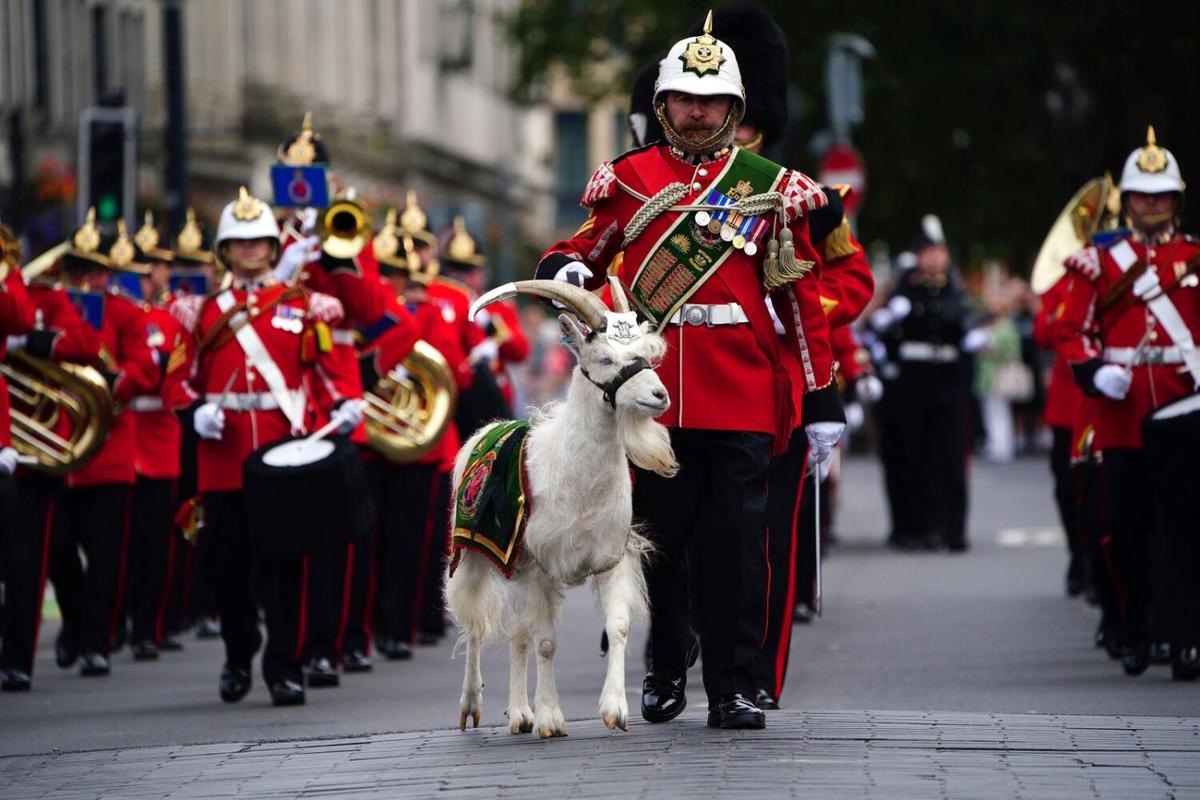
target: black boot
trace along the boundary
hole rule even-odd
[[[1179,681],[1194,681],[1200,678],[1200,647],[1194,646],[1177,648],[1172,664],[1172,680]]]
[[[675,719],[686,707],[686,676],[675,679],[660,677],[651,671],[643,681],[642,715],[645,720],[654,723],[665,722]]]
[[[342,662],[343,668],[346,672],[367,672],[372,670],[373,665],[370,657],[360,650],[353,650],[343,654]]]
[[[106,676],[110,674],[110,664],[109,660],[106,656],[99,653],[91,652],[84,652],[80,658],[80,674],[85,677]]]
[[[707,721],[708,727],[718,727],[724,729],[762,729],[766,727],[766,717],[764,712],[757,707],[740,692],[720,697],[714,707],[710,707]]]
[[[243,699],[252,687],[252,678],[250,668],[235,668],[225,664],[221,672],[219,683],[220,698],[227,703],[234,703]]]
[[[1127,676],[1136,677],[1145,672],[1150,663],[1149,645],[1143,642],[1123,646],[1121,654],[1121,661],[1123,670]]]
[[[134,660],[139,661],[144,661],[157,660],[159,653],[158,649],[152,641],[146,640],[139,640],[131,643],[130,647]]]
[[[0,671],[0,691],[10,692],[27,691],[31,690],[31,677],[29,673],[18,669],[5,669]]]
[[[305,704],[305,694],[303,686],[294,681],[285,679],[270,685],[269,690],[273,705],[280,706],[301,705]]]
[[[759,709],[766,710],[778,710],[780,706],[777,699],[767,691],[763,689],[759,689],[756,694],[755,704]]]
[[[337,687],[340,682],[339,674],[328,658],[315,658],[310,660],[302,667],[307,686],[314,688]]]

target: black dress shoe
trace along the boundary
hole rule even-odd
[[[442,635],[431,631],[419,631],[417,638],[417,644],[421,646],[430,646],[438,644],[441,641]]]
[[[307,685],[312,688],[338,687],[340,680],[339,674],[328,658],[315,658],[309,660],[303,667],[303,672]]]
[[[1148,644],[1143,643],[1124,645],[1121,652],[1121,662],[1124,673],[1128,676],[1134,677],[1139,676],[1146,671],[1150,663]]]
[[[135,661],[144,661],[157,660],[159,653],[158,649],[152,641],[144,640],[131,642],[130,648]]]
[[[252,676],[249,668],[236,668],[225,665],[221,672],[219,682],[219,690],[221,699],[227,703],[234,703],[243,699],[252,687]]]
[[[62,669],[68,669],[72,667],[79,657],[79,652],[78,645],[73,636],[68,635],[65,630],[61,630],[56,638],[55,645],[55,660],[58,667]]]
[[[157,646],[160,651],[180,651],[184,649],[182,641],[174,634],[164,634]]]
[[[411,659],[413,655],[413,651],[408,644],[395,639],[382,639],[378,642],[377,649],[389,661]]]
[[[793,624],[807,624],[812,622],[815,616],[814,610],[809,604],[801,602],[796,604],[793,611]]]
[[[220,624],[215,618],[209,617],[201,617],[197,622],[195,627],[196,637],[200,639],[208,639],[220,637]]]
[[[709,710],[707,721],[708,727],[718,727],[724,729],[762,729],[766,727],[766,714],[743,695],[738,693],[721,697],[717,702],[716,706]]]
[[[1088,587],[1088,583],[1083,560],[1077,557],[1072,557],[1069,562],[1068,569],[1065,578],[1065,585],[1066,593],[1069,598],[1079,597]]]
[[[280,706],[303,705],[305,701],[305,692],[303,687],[298,683],[292,680],[282,680],[270,685],[269,690],[273,705]]]
[[[776,698],[765,690],[759,689],[756,694],[755,704],[759,709],[766,710],[778,710],[780,706]]]
[[[1172,680],[1179,681],[1195,681],[1200,678],[1200,647],[1193,646],[1179,648],[1175,654],[1172,664]]]
[[[18,669],[5,669],[0,672],[0,691],[12,692],[23,691],[29,691],[31,688],[31,677],[29,673]]]
[[[355,650],[343,654],[342,662],[343,668],[346,672],[367,672],[372,670],[373,665],[370,657],[360,650]]]
[[[641,712],[644,719],[652,723],[667,722],[677,717],[686,708],[686,677],[670,679],[651,673],[644,678]]]
[[[1152,665],[1164,665],[1173,663],[1174,657],[1174,653],[1171,643],[1159,641],[1151,644],[1149,652],[1149,660]]]
[[[92,652],[83,652],[80,658],[80,674],[83,676],[106,676],[110,674],[110,663],[107,657],[98,653]]]

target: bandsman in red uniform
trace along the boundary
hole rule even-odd
[[[1195,341],[1200,334],[1200,243],[1176,230],[1184,187],[1179,164],[1171,152],[1158,146],[1151,127],[1145,145],[1129,154],[1120,180],[1121,205],[1131,233],[1104,245],[1084,249],[1067,259],[1067,268],[1079,276],[1057,326],[1062,352],[1084,392],[1097,396],[1094,446],[1102,450],[1112,563],[1122,611],[1122,665],[1127,675],[1140,675],[1154,658],[1172,661],[1173,677],[1188,681],[1200,676],[1200,564],[1195,543],[1195,493],[1187,482],[1197,440],[1196,390],[1200,385],[1200,354]]]
[[[67,475],[65,490],[55,502],[50,574],[62,613],[64,639],[75,638],[80,654],[80,672],[86,676],[108,675],[110,668],[108,654],[124,624],[124,595],[132,489],[135,481],[136,419],[129,407],[136,397],[159,392],[166,363],[146,345],[143,311],[135,301],[121,293],[112,271],[129,271],[136,251],[120,220],[117,239],[106,249],[91,211],[86,222],[74,236],[63,262],[70,300],[79,307],[85,320],[100,334],[99,366],[110,385],[114,407],[113,422],[101,451],[91,462]],[[86,570],[80,560],[80,551],[86,556]]]
[[[6,609],[0,654],[0,667],[3,671],[3,688],[7,690],[26,690],[30,688],[40,626],[43,595],[49,566],[53,502],[63,488],[64,478],[22,465],[15,475],[20,499],[6,586]],[[52,273],[61,269],[61,259],[51,270],[33,280],[27,288],[35,307],[34,328],[26,335],[10,337],[7,342],[9,349],[23,349],[30,355],[44,360],[92,364],[99,358],[101,345],[99,333],[84,320]],[[67,669],[78,660],[79,645],[77,631],[62,627],[56,642],[55,655],[57,665]],[[54,433],[67,433],[62,428]]]
[[[188,407],[196,399],[185,382],[191,368],[183,328],[168,310],[175,298],[170,285],[174,253],[160,244],[160,234],[154,226],[152,215],[147,211],[145,223],[133,237],[137,252],[134,262],[139,270],[145,342],[157,362],[165,365],[164,379],[159,392],[136,397],[129,405],[136,418],[135,482],[133,496],[128,555],[128,588],[126,606],[130,624],[130,646],[135,660],[156,660],[159,649],[180,649],[179,641],[168,629],[166,615],[173,575],[182,554],[173,524],[177,505],[176,485],[181,473],[181,425],[176,412]]]
[[[767,468],[771,454],[783,452],[795,425],[791,384],[765,300],[770,294],[785,331],[782,344],[794,350],[802,367],[805,391],[802,421],[818,462],[829,458],[844,426],[834,378],[834,366],[815,268],[821,257],[810,238],[810,214],[830,204],[827,194],[809,178],[732,145],[745,108],[745,95],[734,51],[714,37],[707,23],[703,34],[679,41],[663,60],[653,106],[668,143],[645,146],[600,167],[584,192],[583,204],[592,214],[574,236],[551,247],[539,264],[538,276],[598,287],[619,251],[624,254],[616,271],[641,315],[665,335],[669,350],[657,371],[671,396],[671,409],[659,420],[668,426],[681,472],[670,480],[639,472],[634,489],[634,514],[649,523],[661,556],[648,569],[653,615],[679,619],[669,586],[659,595],[654,584],[671,576],[662,565],[691,552],[698,577],[692,617],[699,625],[711,727],[762,728],[766,717],[753,703],[756,688],[752,670],[765,631],[767,580],[765,507]],[[690,634],[686,626],[653,626],[653,670],[644,686],[643,716],[652,721],[670,720],[682,710]]]
[[[257,623],[257,603],[261,603],[266,613],[267,639],[262,668],[274,705],[294,705],[306,701],[300,664],[305,638],[307,556],[278,553],[254,547],[253,539],[266,533],[249,531],[247,497],[242,484],[242,465],[253,450],[312,429],[331,417],[347,433],[362,422],[361,398],[346,395],[347,378],[333,349],[326,322],[342,317],[337,299],[280,283],[271,271],[279,256],[279,229],[270,208],[242,189],[239,198],[223,209],[215,241],[217,257],[232,272],[230,286],[209,297],[200,310],[194,330],[196,361],[192,385],[206,400],[195,412],[194,427],[200,436],[198,481],[212,535],[206,566],[216,594],[227,658],[220,677],[220,695],[227,703],[241,700],[251,688],[250,663],[262,642]]]
[[[378,517],[376,584],[374,613],[378,650],[390,660],[411,658],[413,644],[435,642],[443,631],[441,579],[446,548],[444,520],[449,506],[449,475],[460,441],[452,419],[438,442],[424,454],[400,463],[380,454],[371,464]],[[433,279],[429,263],[418,256],[412,235],[392,225],[392,217],[374,242],[383,278],[390,291],[407,303],[418,336],[442,355],[452,371],[455,385],[460,392],[472,384],[472,370],[462,343],[462,330],[457,316],[447,319],[444,307],[431,300]],[[401,366],[393,374],[403,380],[411,378]]]

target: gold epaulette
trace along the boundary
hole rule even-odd
[[[827,262],[853,254],[859,251],[859,247],[853,239],[849,220],[843,216],[842,222],[824,238],[824,257]]]

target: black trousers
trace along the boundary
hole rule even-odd
[[[117,627],[122,621],[124,579],[132,486],[124,484],[102,484],[64,489],[55,501],[49,573],[62,614],[64,635],[75,637],[81,651],[108,655],[115,638]],[[81,549],[87,561],[86,570],[80,559]]]
[[[377,588],[375,616],[378,636],[413,643],[422,621],[422,599],[426,592],[431,529],[444,527],[445,520],[432,514],[438,492],[439,465],[429,464],[400,465],[379,461],[371,464],[372,483],[375,487],[378,513]]]
[[[647,575],[652,617],[651,632],[654,672],[670,677],[683,675],[692,619],[702,640],[704,686],[711,702],[736,691],[753,698],[755,684],[752,669],[763,642],[767,610],[768,573],[766,551],[767,476],[771,435],[753,432],[671,429],[671,439],[681,470],[671,480],[638,469],[632,498],[635,518],[644,522],[657,549],[648,564]],[[690,616],[679,591],[680,571],[691,578]]]
[[[61,479],[30,472],[9,480],[15,502],[15,515],[3,538],[5,546],[5,609],[0,650],[0,668],[22,670],[32,675],[41,619],[42,601],[48,568],[53,504],[62,487]]]
[[[897,399],[900,413],[899,436],[902,491],[905,501],[907,521],[897,520],[896,536],[920,539],[939,538],[948,545],[964,544],[966,539],[967,492],[966,474],[968,447],[968,400],[954,386],[942,387],[937,393],[918,376],[912,379],[902,377],[897,383]]]
[[[451,474],[440,469],[434,479],[433,500],[423,537],[421,562],[423,571],[420,593],[417,604],[419,610],[418,627],[420,632],[440,637],[446,634],[444,591],[444,580],[449,548],[450,494]]]
[[[1139,644],[1149,641],[1152,603],[1151,592],[1151,549],[1156,520],[1155,499],[1151,466],[1143,450],[1110,448],[1104,451],[1103,473],[1105,494],[1109,516],[1109,543],[1108,554],[1115,583],[1121,612],[1121,636],[1124,644]]]
[[[344,624],[348,611],[348,599],[346,594],[350,585],[350,571],[353,566],[353,544],[347,544],[308,559],[308,579],[306,585],[306,637],[303,649],[303,659],[327,658],[333,664],[338,663],[342,649],[341,644]]]
[[[206,516],[211,526],[205,556],[204,571],[212,587],[221,621],[221,633],[226,649],[226,662],[232,666],[248,669],[262,641],[258,626],[257,606],[261,603],[266,617],[267,641],[262,662],[262,674],[269,684],[286,679],[301,682],[300,660],[307,622],[305,597],[309,571],[308,559],[304,556],[261,553],[256,550],[248,523],[244,493],[240,491],[206,493],[204,499]]]
[[[1151,567],[1153,578],[1153,633],[1156,640],[1168,641],[1178,648],[1200,646],[1200,499],[1194,483],[1196,453],[1200,450],[1200,412],[1171,419],[1149,422],[1145,427],[1145,449],[1156,493],[1156,527],[1152,538]]]
[[[1086,556],[1080,517],[1078,500],[1076,496],[1078,479],[1071,467],[1072,429],[1063,427],[1052,427],[1052,445],[1050,455],[1050,467],[1054,482],[1054,495],[1057,508],[1066,536],[1069,553],[1072,563],[1077,563]]]
[[[1107,522],[1107,504],[1100,464],[1091,461],[1072,465],[1071,476],[1074,485],[1073,496],[1074,503],[1073,516],[1083,550],[1089,564],[1092,583],[1099,601],[1105,627],[1118,626],[1121,615],[1120,602],[1115,575],[1111,568],[1114,561],[1112,555],[1112,540]]]
[[[134,485],[128,553],[128,590],[126,594],[126,609],[131,625],[131,640],[160,642],[164,632],[167,603],[177,555],[173,521],[175,492],[175,480],[139,477]]]
[[[802,497],[811,493],[811,481],[805,481],[808,441],[803,429],[797,429],[792,435],[786,452],[771,459],[768,469],[768,488],[766,509],[767,549],[770,576],[766,628],[762,649],[755,661],[753,669],[756,687],[778,698],[782,692],[787,670],[794,609],[797,602],[811,603],[815,573],[816,525],[803,525],[800,517],[803,506]]]
[[[884,480],[885,495],[890,513],[889,540],[896,541],[901,538],[903,532],[907,533],[917,527],[910,509],[911,503],[907,496],[904,475],[903,420],[900,400],[895,395],[897,382],[892,381],[887,384],[884,396],[878,404],[879,442],[879,451]]]
[[[343,621],[340,649],[341,654],[356,652],[368,654],[370,650],[373,630],[371,622],[371,616],[375,595],[375,568],[378,537],[378,525],[376,524],[367,538],[360,542],[352,543],[349,551],[351,581],[347,593],[347,606]]]

